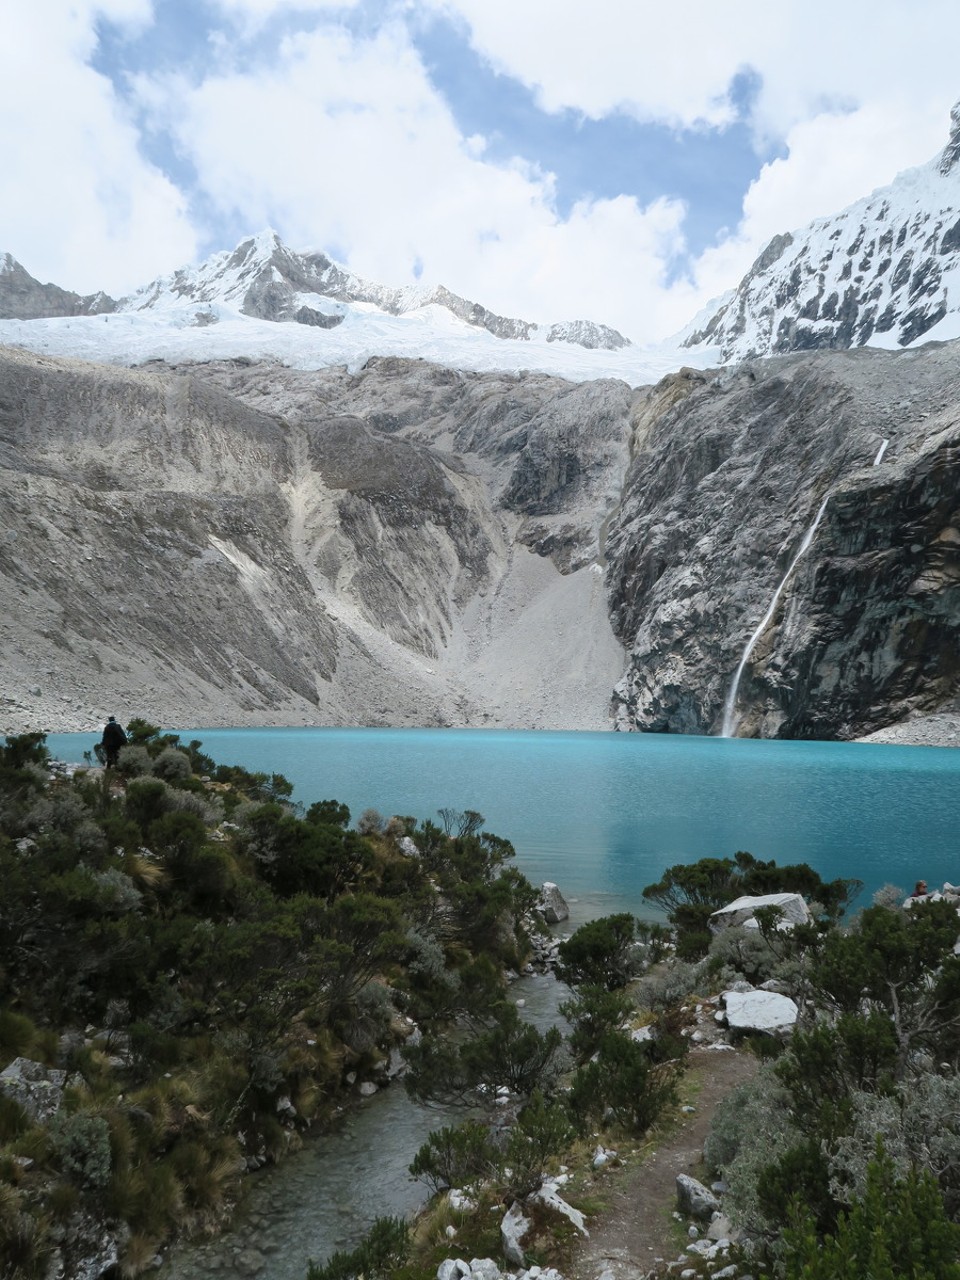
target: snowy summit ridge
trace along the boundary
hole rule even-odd
[[[724,362],[801,350],[860,346],[907,347],[920,340],[947,339],[960,335],[960,150],[960,101],[952,108],[950,137],[941,154],[927,164],[899,174],[895,180],[833,216],[815,220],[805,228],[773,237],[737,288],[707,308],[682,344],[687,348],[716,345]]]
[[[343,322],[346,304],[368,304],[389,315],[399,316],[430,306],[440,306],[465,323],[485,330],[497,338],[527,341],[570,342],[588,349],[618,350],[632,344],[615,329],[586,320],[545,326],[496,314],[451,292],[443,286],[394,288],[366,281],[336,264],[322,252],[295,252],[285,245],[275,231],[269,230],[242,241],[233,251],[215,254],[197,268],[185,268],[152,283],[121,304],[121,310],[162,309],[170,300],[233,304],[245,315],[268,321],[290,321],[331,329]]]

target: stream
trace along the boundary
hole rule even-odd
[[[201,1280],[212,1275],[259,1277],[263,1280],[305,1280],[310,1260],[324,1262],[335,1250],[352,1248],[359,1242],[377,1216],[411,1214],[427,1200],[427,1186],[409,1177],[408,1165],[431,1131],[465,1119],[464,1108],[422,1105],[410,1099],[401,1083],[396,1083],[344,1112],[341,1123],[330,1132],[306,1138],[302,1150],[248,1178],[244,1198],[229,1232],[204,1244],[178,1246],[168,1254],[159,1275],[177,1280]],[[542,1030],[563,1022],[557,1005],[569,996],[569,989],[548,974],[518,978],[509,989],[511,999],[523,1002],[522,1015]]]

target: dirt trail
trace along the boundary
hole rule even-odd
[[[690,1062],[681,1090],[696,1108],[692,1113],[682,1113],[674,1126],[648,1144],[643,1156],[630,1158],[625,1166],[598,1174],[595,1187],[607,1206],[601,1217],[590,1224],[590,1233],[565,1271],[570,1280],[597,1280],[605,1270],[619,1280],[637,1280],[677,1258],[682,1249],[682,1230],[672,1214],[676,1206],[676,1174],[685,1173],[702,1178],[701,1155],[716,1105],[736,1087],[753,1076],[759,1066],[756,1058],[747,1052],[700,1048],[692,1050]]]

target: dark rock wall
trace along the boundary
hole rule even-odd
[[[606,548],[614,630],[630,651],[629,668],[614,697],[620,727],[667,732],[717,733],[736,667],[825,498],[828,502],[810,548],[798,562],[744,671],[737,701],[740,735],[827,738],[859,736],[916,710],[935,710],[958,693],[957,639],[960,622],[960,385],[953,346],[903,356],[879,351],[796,357],[746,366],[715,378],[690,374],[678,400],[676,377],[654,389],[644,410],[648,420],[628,475],[622,507],[610,526]],[[872,465],[883,439],[891,441],[879,466]]]

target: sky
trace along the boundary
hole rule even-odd
[[[732,0],[674,0],[668,4],[634,0],[35,0],[6,6],[0,29],[0,246],[36,277],[85,294],[101,288],[116,297],[271,226],[291,248],[320,250],[363,277],[391,286],[440,284],[501,314],[545,323],[583,318],[610,324],[640,344],[660,342],[687,323],[707,301],[735,285],[773,235],[828,215],[935,155],[946,142],[951,105],[960,97],[960,7],[955,0]]]

